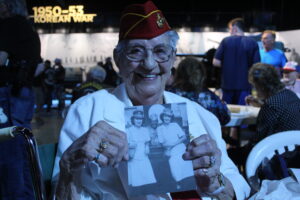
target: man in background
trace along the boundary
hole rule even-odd
[[[249,37],[244,35],[245,27],[244,20],[241,18],[236,18],[231,20],[228,24],[230,35],[222,40],[215,54],[213,61],[213,65],[217,67],[221,67],[221,78],[222,100],[229,104],[245,105],[245,98],[251,94],[251,86],[248,80],[248,72],[252,65],[260,61],[259,47],[256,41]],[[226,140],[230,145],[236,146],[238,138],[238,130],[236,127],[232,127]],[[232,157],[234,161],[236,161],[234,157]]]
[[[265,30],[262,34],[261,38],[262,44],[262,48],[260,48],[261,63],[262,62],[263,63],[272,65],[275,68],[279,75],[281,75],[281,69],[284,67],[287,60],[285,55],[283,51],[279,49],[275,48],[276,33],[274,31],[270,30]]]
[[[225,38],[221,41],[220,45],[217,50],[215,56],[213,60],[213,65],[221,68],[222,71],[221,76],[221,86],[223,93],[222,99],[229,104],[234,104],[245,105],[245,97],[251,93],[251,86],[248,81],[248,71],[253,64],[260,61],[259,49],[256,41],[249,37],[245,36],[244,32],[245,26],[244,22],[242,18],[235,18],[228,23],[229,30],[230,32],[230,36]]]

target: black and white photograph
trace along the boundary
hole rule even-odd
[[[173,192],[191,190],[195,189],[195,183],[192,165],[192,161],[183,161],[182,156],[185,151],[186,147],[190,140],[189,135],[188,121],[186,111],[186,103],[178,103],[174,104],[156,104],[149,106],[134,106],[125,108],[126,132],[128,141],[129,155],[129,159],[127,167],[128,175],[127,182],[128,196],[136,196],[148,194],[157,194],[169,192]]]

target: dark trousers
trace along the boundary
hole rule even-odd
[[[34,200],[34,195],[31,177],[30,168],[29,169],[30,164],[27,157],[26,146],[24,137],[21,135],[4,142],[0,142],[0,200]]]
[[[247,104],[245,102],[245,97],[251,94],[251,90],[232,90],[222,89],[223,93],[223,95],[222,100],[226,102],[228,104],[232,104],[243,105]]]
[[[22,136],[18,136],[14,138],[0,143],[0,200],[30,200],[34,199],[34,196],[32,184],[30,171],[24,137]],[[30,122],[32,118],[34,109],[34,95],[31,88],[22,88],[18,97],[11,96],[10,87],[1,87],[0,90],[0,119],[0,128],[7,127],[15,125],[30,128]]]

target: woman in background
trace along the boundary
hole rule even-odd
[[[261,108],[257,120],[257,127],[256,134],[255,143],[272,134],[279,132],[291,130],[300,130],[300,100],[295,93],[285,88],[285,85],[281,81],[276,69],[271,65],[266,64],[262,63],[258,63],[253,65],[249,72],[249,81],[257,91],[257,99],[255,99],[251,96],[246,97],[246,102],[251,105],[255,106],[258,101],[262,102]]]
[[[221,101],[220,98],[206,87],[206,73],[205,68],[202,63],[193,57],[187,57],[179,63],[178,67],[176,71],[173,86],[169,90],[179,95],[187,98],[198,103],[211,112],[217,117],[222,125],[227,124],[230,120],[230,112],[225,102]]]

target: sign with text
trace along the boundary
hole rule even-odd
[[[94,18],[97,14],[85,14],[84,11],[84,6],[82,5],[70,5],[69,4],[68,9],[63,9],[59,6],[45,6],[33,7],[34,14],[33,19],[34,17],[34,23],[81,23],[85,22],[86,23],[93,22]]]

